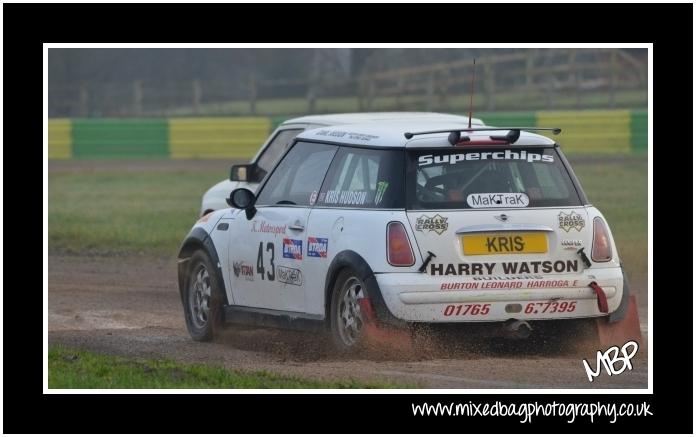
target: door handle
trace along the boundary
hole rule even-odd
[[[298,222],[294,224],[288,226],[289,228],[290,229],[296,231],[304,231],[305,227],[300,223]]]

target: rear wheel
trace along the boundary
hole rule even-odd
[[[189,271],[184,301],[185,316],[187,328],[190,335],[196,341],[210,341],[222,322],[222,288],[217,279],[213,265],[208,255],[203,250],[197,250],[189,260]]]
[[[330,311],[331,333],[333,343],[339,352],[353,352],[358,350],[363,346],[365,337],[365,320],[359,304],[359,299],[368,296],[365,284],[352,269],[345,269],[339,275],[334,285],[331,301]]]

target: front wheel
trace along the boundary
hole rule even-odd
[[[365,285],[354,271],[347,269],[340,273],[334,285],[332,294],[330,310],[331,332],[333,343],[339,352],[353,352],[358,350],[363,346],[365,338],[365,317],[362,313],[358,300],[368,295]]]
[[[222,319],[222,289],[217,279],[213,265],[208,255],[203,250],[197,250],[189,260],[189,266],[186,291],[184,297],[184,309],[187,329],[193,340],[200,341],[208,341],[213,338],[215,330],[220,326]]]

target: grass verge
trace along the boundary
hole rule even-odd
[[[249,372],[245,371],[229,370],[219,366],[177,363],[169,360],[145,360],[98,354],[86,351],[55,345],[49,347],[48,357],[49,389],[178,389],[191,388],[214,389],[299,389],[322,388],[348,389],[367,388],[407,388],[405,386],[384,382],[366,382],[354,380],[324,381],[284,376],[262,371]]]

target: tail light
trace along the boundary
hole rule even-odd
[[[395,266],[411,266],[415,264],[415,258],[404,225],[400,222],[390,222],[387,226],[387,259],[390,265]]]
[[[593,224],[593,242],[591,256],[593,261],[598,262],[606,262],[612,259],[612,252],[611,243],[607,227],[604,221],[601,217],[595,217]]]

